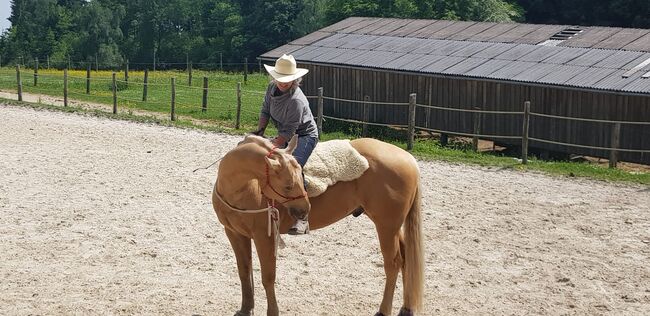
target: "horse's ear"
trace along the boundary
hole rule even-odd
[[[297,146],[298,139],[298,135],[296,133],[291,139],[289,142],[289,143],[284,152],[290,155],[291,155]]]
[[[269,169],[274,170],[281,167],[281,163],[277,160],[270,158],[268,157],[269,156],[265,157],[266,164],[268,165]]]

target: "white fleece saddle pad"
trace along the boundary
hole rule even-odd
[[[320,195],[330,186],[340,181],[351,181],[361,176],[369,167],[367,159],[351,146],[350,140],[332,140],[318,143],[303,169],[304,176],[307,181],[307,192],[309,197],[314,197]]]

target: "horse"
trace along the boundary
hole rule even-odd
[[[262,137],[248,135],[238,146],[228,152],[221,160],[212,195],[213,208],[227,235],[235,254],[242,293],[241,307],[234,316],[251,316],[254,306],[251,239],[257,250],[261,269],[262,281],[267,297],[267,316],[275,316],[279,314],[275,291],[276,269],[276,251],[278,234],[287,233],[295,218],[304,218],[307,214],[311,230],[319,229],[341,220],[356,210],[362,210],[374,223],[378,234],[386,278],[382,301],[375,316],[390,315],[398,274],[402,270],[403,292],[403,305],[399,311],[399,316],[413,315],[422,308],[424,285],[424,263],[421,226],[421,204],[419,172],[416,160],[406,151],[396,146],[370,138],[355,139],[349,144],[368,160],[369,168],[358,178],[352,181],[338,182],[316,197],[308,198],[303,184],[301,167],[291,155],[297,144],[297,137],[293,137],[285,149],[275,148],[270,141]]]

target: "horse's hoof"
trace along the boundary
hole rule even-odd
[[[379,312],[378,312],[373,316],[385,316],[383,313]]]
[[[245,313],[241,311],[237,311],[234,316],[252,316],[252,310],[251,312]]]
[[[408,308],[402,307],[399,312],[398,316],[414,316],[414,315],[413,311],[409,310]]]

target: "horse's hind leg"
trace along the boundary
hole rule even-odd
[[[248,238],[226,228],[225,230],[228,238],[235,253],[238,268],[238,272],[241,282],[242,296],[241,309],[234,316],[247,316],[252,315],[252,311],[254,306],[254,295],[252,274],[252,261],[251,240]]]
[[[403,265],[404,260],[402,255],[400,252],[400,226],[396,227],[377,227],[380,246],[384,260],[384,268],[386,276],[386,280],[383,298],[380,307],[379,315],[390,315],[391,313],[395,287],[399,272]]]

